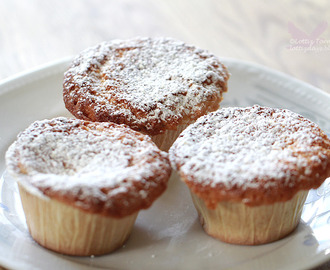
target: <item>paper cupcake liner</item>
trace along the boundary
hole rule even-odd
[[[108,253],[122,246],[129,236],[131,232],[138,213],[122,218],[114,218],[86,212],[52,199],[46,199],[39,196],[28,191],[23,185],[19,184],[19,189],[28,228],[33,239],[42,246],[49,249],[63,254],[79,256],[101,255]]]
[[[194,204],[199,216],[200,222],[205,232],[209,235],[228,243],[244,245],[255,245],[268,243],[283,238],[294,230],[297,226],[300,220],[303,206],[309,191],[300,191],[291,200],[284,202],[280,202],[268,205],[254,206],[248,206],[243,203],[229,202],[219,202],[214,210],[207,208],[203,200],[196,195],[191,193]]]
[[[152,136],[150,136],[153,142],[157,145],[160,150],[165,151],[167,152],[177,138],[186,127],[190,125],[188,124],[181,124],[180,126],[179,124],[176,130],[166,130],[164,133]]]

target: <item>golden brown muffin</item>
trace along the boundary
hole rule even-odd
[[[330,176],[330,140],[318,126],[305,118],[288,110],[255,106],[246,108],[224,108],[202,117],[184,131],[170,149],[170,157],[171,161],[190,190],[204,230],[209,234],[226,242],[251,245],[266,243],[279,239],[290,233],[298,225],[301,215],[303,205],[309,189],[318,188],[326,178]]]
[[[20,193],[28,227],[32,236],[40,245],[63,254],[78,255],[98,255],[107,253],[121,246],[127,240],[139,211],[147,208],[165,191],[171,171],[169,161],[166,153],[159,150],[149,137],[133,130],[125,126],[112,123],[101,123],[60,117],[50,120],[37,121],[20,134],[17,139],[7,151],[6,158],[8,172],[18,181]]]
[[[162,150],[167,150],[183,129],[202,115],[219,108],[223,92],[227,91],[227,82],[229,75],[227,70],[218,58],[206,51],[170,38],[134,38],[134,39],[105,42],[84,51],[74,59],[72,65],[64,75],[63,96],[66,107],[76,118],[94,121],[124,123],[134,129],[150,136]]]

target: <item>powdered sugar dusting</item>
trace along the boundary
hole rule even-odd
[[[322,148],[321,144],[325,140],[325,136],[314,123],[290,111],[286,110],[264,108],[256,105],[249,108],[224,108],[199,119],[196,123],[187,128],[180,136],[170,150],[170,156],[172,163],[183,175],[192,176],[194,180],[204,185],[215,186],[220,183],[225,185],[229,189],[234,187],[243,189],[250,188],[257,188],[262,184],[266,186],[277,186],[279,181],[289,187],[301,179],[307,179],[311,174],[311,167],[323,163],[323,167],[329,165],[330,151]],[[329,147],[330,142],[327,138]]]
[[[155,171],[161,169],[168,172],[167,154],[158,150],[148,137],[137,133],[123,126],[106,123],[94,123],[60,117],[52,120],[37,121],[19,135],[17,140],[8,150],[6,156],[7,166],[9,173],[17,177],[22,181],[42,190],[50,189],[63,194],[70,193],[78,197],[77,205],[88,198],[111,202],[110,198],[119,193],[126,193],[137,180],[142,188],[134,196],[144,199],[148,196],[149,187],[157,184],[157,179],[153,182],[148,182],[147,179],[155,175]],[[160,182],[165,180],[159,177]]]
[[[93,101],[97,112],[109,112],[114,116],[123,116],[135,125],[144,125],[148,131],[153,129],[152,123],[165,123],[171,121],[179,121],[184,117],[192,117],[201,110],[206,110],[201,103],[212,100],[221,100],[222,94],[226,89],[226,82],[228,78],[228,72],[215,56],[203,50],[169,38],[138,38],[129,40],[117,40],[103,43],[85,51],[76,58],[73,65],[66,74],[65,87],[69,88],[73,85],[79,85],[70,94],[72,99],[76,99],[79,94]],[[139,112],[148,116],[141,118]]]

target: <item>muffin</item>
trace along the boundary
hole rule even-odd
[[[129,236],[139,211],[147,208],[165,191],[171,171],[167,153],[160,151],[150,138],[125,126],[112,123],[101,123],[61,117],[53,119],[35,122],[19,135],[17,139],[9,148],[6,154],[7,169],[10,175],[17,179],[22,203],[29,231],[33,239],[42,246],[63,254],[84,256],[106,254],[120,247]]]
[[[288,110],[263,107],[256,105],[248,108],[224,108],[202,117],[184,131],[175,142],[169,151],[171,162],[178,172],[181,178],[189,188],[203,228],[207,234],[229,243],[248,245],[263,244],[277,240],[287,235],[297,227],[301,216],[303,206],[309,189],[318,188],[326,178],[330,176],[330,140],[318,126],[305,118]]]
[[[66,108],[76,117],[84,120],[125,124],[135,130],[151,136],[152,140],[163,150],[167,151],[182,130],[201,116],[218,109],[224,93],[227,89],[228,71],[216,56],[206,51],[170,38],[135,38],[127,40],[116,40],[105,42],[84,51],[75,58],[71,66],[64,75],[63,92],[63,97]]]

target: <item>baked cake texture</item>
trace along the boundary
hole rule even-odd
[[[121,246],[129,236],[138,213],[142,209],[148,208],[166,189],[171,170],[167,153],[160,151],[148,136],[135,131],[126,126],[112,123],[103,123],[60,117],[55,119],[38,121],[32,124],[18,136],[17,140],[11,145],[6,154],[7,169],[10,175],[18,181],[23,207],[30,232],[32,236],[40,245],[61,253],[73,255],[98,255],[107,253]]]
[[[326,135],[316,124],[301,116],[288,110],[256,106],[245,108],[224,108],[202,117],[184,131],[170,149],[170,156],[171,162],[191,191],[194,203],[198,212],[205,231],[215,237],[231,243],[255,245],[270,242],[283,237],[295,229],[299,222],[303,205],[309,189],[318,188],[330,174],[330,140]]]
[[[207,51],[171,38],[144,38],[140,37],[126,40],[115,40],[102,43],[87,49],[78,55],[64,75],[63,92],[63,97],[66,107],[75,117],[85,120],[126,124],[135,130],[151,136],[158,146],[166,151],[183,129],[202,115],[219,108],[223,93],[227,91],[227,82],[229,74],[226,68],[217,57]]]

